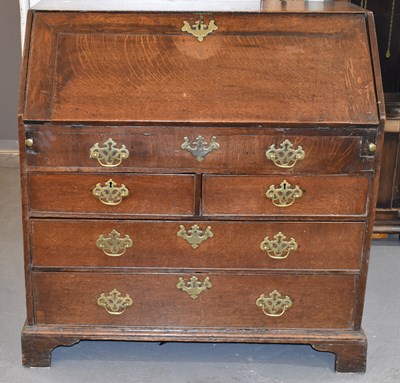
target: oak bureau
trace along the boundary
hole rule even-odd
[[[361,325],[384,124],[384,109],[372,13],[344,2],[326,3],[233,1],[175,2],[155,1],[145,8],[137,1],[132,1],[130,10],[112,12],[80,9],[77,2],[70,2],[72,10],[54,11],[44,5],[29,13],[23,68],[19,117],[27,311],[27,320],[21,335],[24,366],[50,366],[52,348],[82,340],[185,341],[311,344],[315,349],[336,353],[336,372],[365,371],[367,343]]]

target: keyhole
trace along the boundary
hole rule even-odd
[[[109,182],[109,187],[112,188],[112,181]]]

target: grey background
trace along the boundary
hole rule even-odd
[[[17,140],[17,111],[19,84],[19,79],[21,55],[19,5],[18,0],[1,0],[0,15],[0,140]]]

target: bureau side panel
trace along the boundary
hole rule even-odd
[[[21,196],[22,214],[23,243],[24,253],[24,264],[25,278],[27,321],[28,324],[33,324],[33,299],[32,294],[31,271],[30,235],[30,227],[28,215],[28,202],[27,179],[27,164],[25,138],[25,126],[23,120],[23,113],[25,102],[26,80],[28,73],[28,63],[31,51],[31,42],[32,22],[33,16],[31,10],[27,16],[26,31],[23,58],[21,68],[20,89],[19,94],[18,117],[18,135],[19,145],[20,167]]]
[[[355,318],[355,325],[356,329],[361,328],[362,317],[364,305],[370,251],[378,194],[380,174],[384,140],[384,129],[386,118],[384,104],[384,98],[380,68],[379,56],[374,19],[372,12],[368,12],[366,26],[369,36],[371,55],[371,63],[373,67],[375,79],[375,89],[378,105],[380,124],[377,128],[376,143],[376,153],[375,170],[369,198],[368,211],[368,225],[365,238],[361,272],[356,303]]]

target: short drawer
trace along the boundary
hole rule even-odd
[[[332,135],[312,135],[312,130],[291,128],[291,132],[283,134],[274,128],[216,128],[133,127],[88,126],[72,127],[50,126],[28,127],[30,137],[34,143],[27,151],[28,170],[65,171],[116,171],[150,171],[154,172],[174,169],[175,172],[189,171],[219,173],[255,174],[294,173],[329,173],[333,174],[372,170],[374,165],[374,158],[367,148],[368,142],[367,138],[362,136],[343,136],[335,134],[332,128]]]
[[[194,193],[195,177],[191,175],[146,175],[132,174],[128,175],[118,174],[30,174],[28,178],[29,208],[32,215],[39,214],[51,214],[98,215],[104,214],[108,216],[114,214],[120,216],[153,215],[190,215],[194,214]]]
[[[313,216],[366,216],[368,195],[370,181],[369,177],[357,176],[265,176],[219,176],[205,175],[203,181],[202,214],[206,216]]]
[[[150,221],[58,220],[33,219],[32,224],[31,250],[33,267],[72,267],[76,268],[95,267],[145,268],[206,269],[220,268],[227,269],[315,269],[323,270],[342,269],[359,270],[363,239],[366,227],[365,223],[330,223],[326,222],[312,223],[298,223],[290,222],[280,223],[195,221],[155,222]]]
[[[192,327],[225,327],[292,328],[334,328],[351,329],[353,325],[353,310],[356,286],[356,276],[347,275],[293,275],[289,276],[273,274],[268,275],[176,274],[132,274],[68,273],[34,272],[33,279],[36,324],[110,325]],[[277,309],[270,311],[272,305]],[[197,290],[192,288],[197,283]]]

